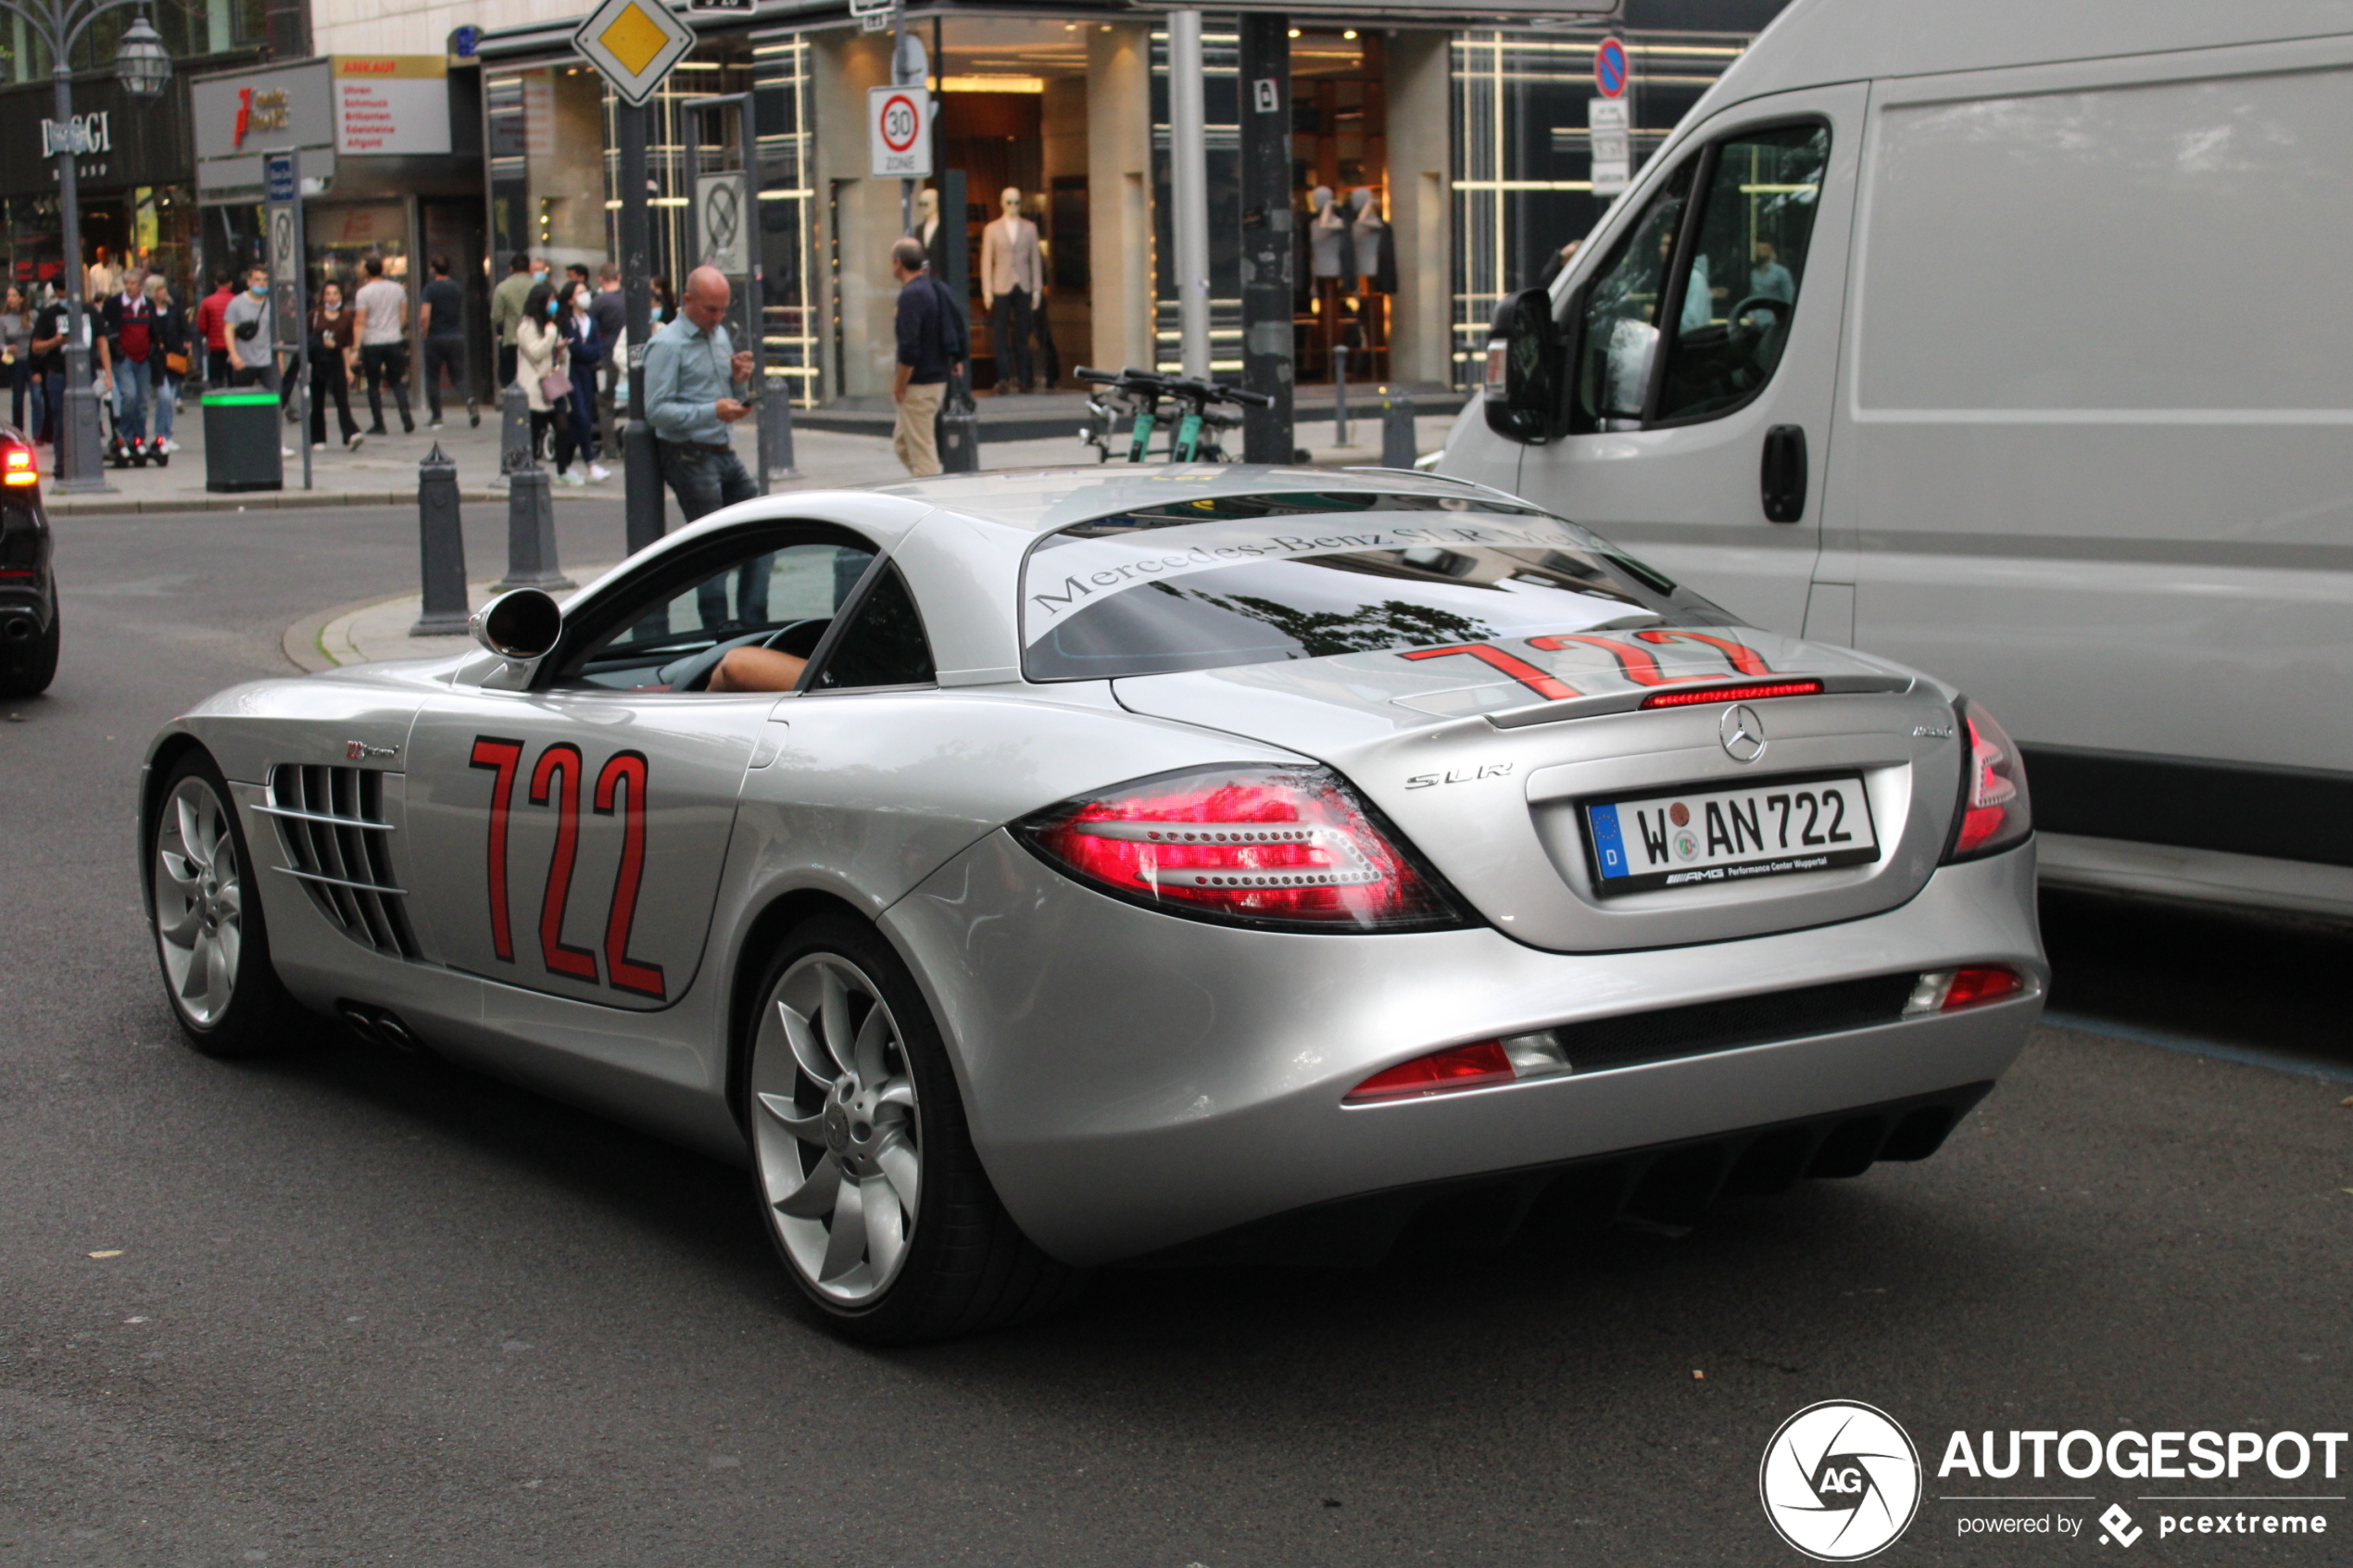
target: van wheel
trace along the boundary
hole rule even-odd
[[[299,1042],[303,1010],[285,992],[271,966],[262,909],[253,886],[253,861],[225,784],[208,755],[190,750],[176,762],[167,777],[153,827],[148,877],[151,926],[173,1011],[187,1042],[206,1055],[229,1059],[273,1054]]]
[[[839,1333],[868,1343],[897,1344],[945,1338],[1001,1326],[1059,1307],[1076,1292],[1076,1273],[1049,1259],[1023,1236],[996,1196],[971,1144],[956,1084],[936,1025],[906,966],[876,930],[848,915],[823,914],[796,928],[768,965],[750,1032],[748,1094],[756,1191],[770,1236],[801,1292]]]

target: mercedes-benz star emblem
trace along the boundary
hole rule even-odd
[[[1744,704],[1736,704],[1726,709],[1719,721],[1719,739],[1724,749],[1734,760],[1743,763],[1755,761],[1766,748],[1765,734],[1761,722],[1754,709]]]

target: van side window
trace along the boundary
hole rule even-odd
[[[1819,124],[1792,126],[1747,134],[1718,145],[1710,161],[1698,229],[1655,420],[1689,419],[1725,409],[1743,400],[1769,380],[1787,343],[1806,264],[1830,146],[1830,128]]]
[[[1669,259],[1682,226],[1691,177],[1691,164],[1669,178],[1595,274],[1587,292],[1579,362],[1574,374],[1577,425],[1590,430],[1601,419],[1640,419],[1657,336],[1656,316],[1664,295]]]

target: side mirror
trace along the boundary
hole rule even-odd
[[[491,600],[471,617],[468,629],[484,648],[511,662],[523,663],[541,659],[555,647],[562,629],[562,610],[547,594],[535,588],[517,589]]]
[[[1507,298],[1499,308],[1491,332],[1482,393],[1483,412],[1490,430],[1521,444],[1542,444],[1563,433],[1567,358],[1549,291],[1535,287]]]

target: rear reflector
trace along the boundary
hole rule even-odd
[[[2010,997],[2025,990],[2025,980],[2016,972],[2005,966],[1972,966],[1954,970],[1922,973],[1904,1009],[1906,1018],[1954,1011]]]
[[[1667,690],[1655,692],[1644,698],[1641,705],[1643,709],[1673,708],[1821,694],[1824,685],[1817,679],[1730,685],[1716,685],[1696,689]]]
[[[1419,1097],[1502,1085],[1530,1077],[1547,1076],[1570,1071],[1570,1065],[1554,1031],[1546,1031],[1451,1047],[1403,1062],[1365,1079],[1345,1097],[1343,1104],[1357,1104]]]

